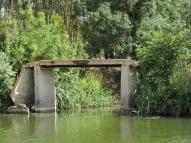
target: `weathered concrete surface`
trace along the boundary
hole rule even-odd
[[[29,114],[29,108],[25,106],[27,105],[24,104],[20,104],[16,106],[12,106],[8,107],[7,112],[7,113],[12,114]]]
[[[136,66],[137,63],[135,61],[126,59],[97,59],[99,60],[93,59],[83,59],[81,60],[42,60],[35,63],[29,63],[25,66],[29,67],[33,67],[37,64],[42,67],[48,68],[63,67],[121,67],[121,65],[127,65]]]
[[[130,92],[130,96],[131,94],[130,98],[134,98],[134,97],[137,93],[137,87],[138,77],[138,73],[137,68],[133,66],[129,66],[130,70],[130,90],[131,88]]]
[[[128,65],[122,65],[121,68],[121,111],[124,112],[128,112],[130,109],[130,100],[134,98],[132,97],[136,94],[137,84],[137,75],[136,68]]]
[[[54,77],[53,73],[53,69],[44,69],[39,66],[35,66],[34,69],[35,77],[34,75],[35,81],[35,102],[34,109],[35,107],[35,112],[47,112],[56,111],[56,93]]]
[[[28,106],[32,106],[30,105],[34,104],[34,70],[32,68],[28,68],[24,67],[25,68],[22,68],[21,72],[15,84],[13,89],[12,90],[11,95],[10,95],[14,104],[17,105],[22,104],[26,104]]]
[[[121,70],[121,94],[120,92],[121,96],[121,110],[128,110],[129,105],[130,93],[130,69],[128,65],[122,65]]]
[[[56,112],[56,96],[55,83],[53,75],[53,68],[62,67],[121,67],[121,110],[128,111],[130,104],[129,104],[131,97],[135,96],[137,83],[136,81],[137,75],[135,70],[137,65],[136,61],[125,59],[106,59],[102,60],[90,59],[84,60],[45,60],[28,64],[23,68],[14,88],[11,93],[11,97],[15,105],[21,104],[25,104],[29,107],[33,107],[31,106],[34,105],[35,112]]]

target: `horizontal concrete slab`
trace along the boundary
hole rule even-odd
[[[34,67],[36,65],[46,68],[63,67],[121,67],[121,65],[126,65],[137,66],[137,63],[135,61],[127,59],[83,59],[81,60],[43,60],[33,63],[29,63],[25,66],[28,67]]]

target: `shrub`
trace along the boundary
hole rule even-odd
[[[27,10],[20,11],[20,12],[19,16],[10,20],[4,20],[5,25],[4,30],[6,34],[6,46],[7,44],[6,52],[10,58],[10,62],[14,65],[14,70],[19,71],[22,65],[23,65],[29,62],[40,60],[51,59],[74,58],[72,57],[76,51],[76,49],[72,49],[71,45],[70,47],[69,37],[64,27],[64,24],[61,17],[53,15],[47,23],[44,12],[39,12],[35,18],[33,11],[30,9]]]
[[[15,74],[12,70],[12,66],[8,63],[8,60],[5,54],[6,53],[0,52],[0,98],[1,102],[2,102],[0,106],[6,106],[10,100],[9,101],[9,97],[10,89],[14,81],[14,78]]]
[[[171,85],[168,87],[167,92],[166,104],[164,110],[165,114],[169,115],[178,116],[191,116],[191,66],[188,66],[183,72],[179,72],[175,79],[173,80]]]
[[[20,11],[20,13],[17,17],[10,20],[6,18],[1,24],[4,25],[3,30],[5,37],[6,48],[3,48],[9,57],[9,61],[13,66],[14,71],[20,72],[21,66],[27,63],[39,60],[62,59],[80,59],[87,58],[84,48],[84,44],[81,38],[79,38],[74,42],[70,42],[68,34],[64,27],[64,23],[61,17],[54,15],[50,17],[49,21],[46,21],[45,14],[42,12],[38,13],[35,18],[34,13],[31,9]],[[85,79],[79,72],[74,72],[74,70],[70,70],[67,72],[60,72],[62,71],[56,73],[57,81],[57,95],[58,105],[59,109],[64,109],[80,107],[91,107],[104,106],[110,104],[111,100],[111,95],[110,90],[108,91],[101,85],[101,81],[94,79],[92,75],[88,75]],[[0,87],[2,89],[4,87]],[[7,92],[9,91],[7,88]],[[86,71],[83,72],[86,73]]]
[[[91,74],[89,72],[83,71],[85,72],[85,76],[80,76],[80,73],[76,72],[76,70],[70,70],[68,71],[60,71],[60,72],[56,74],[57,99],[58,107],[60,109],[82,108],[99,107],[109,106],[112,102],[111,90],[107,89],[106,89],[102,86],[100,81]]]
[[[163,31],[147,31],[150,33],[150,37],[148,37],[138,50],[138,56],[140,63],[140,84],[140,88],[141,96],[139,96],[138,101],[138,109],[141,113],[146,114],[165,114],[166,103],[170,100],[167,91],[172,82],[171,81],[172,78],[175,71],[174,70],[181,56],[183,48],[179,48],[183,46],[183,37],[181,33],[174,34],[169,32]]]

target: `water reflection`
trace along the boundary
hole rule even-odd
[[[130,131],[129,123],[125,117],[121,117],[120,120],[120,125],[121,133],[121,137],[122,139],[126,139],[129,135]]]
[[[36,136],[40,134],[49,135],[51,135],[56,134],[57,130],[57,113],[49,113],[47,114],[32,114],[30,117],[30,128],[33,128],[33,132]]]
[[[90,143],[88,142],[95,143],[154,143],[190,143],[191,139],[191,120],[187,119],[174,119],[162,118],[158,120],[153,120],[149,118],[140,118],[134,117],[120,116],[114,112],[110,110],[85,110],[87,111],[71,112],[65,112],[57,115],[56,113],[50,114],[41,114],[19,115],[0,115],[0,143]]]
[[[0,115],[0,142],[3,143],[14,143],[29,142],[34,143],[47,140],[44,138],[47,136],[52,136],[56,134],[57,130],[56,121],[57,123],[57,115],[56,113],[52,113],[50,114],[40,114],[20,115]]]

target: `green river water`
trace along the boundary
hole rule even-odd
[[[41,114],[19,115],[12,115],[0,114],[0,143],[191,143],[191,119],[169,118],[162,118],[158,119],[144,118],[121,116],[111,110],[88,110],[84,111],[72,112],[67,112],[56,114]]]

